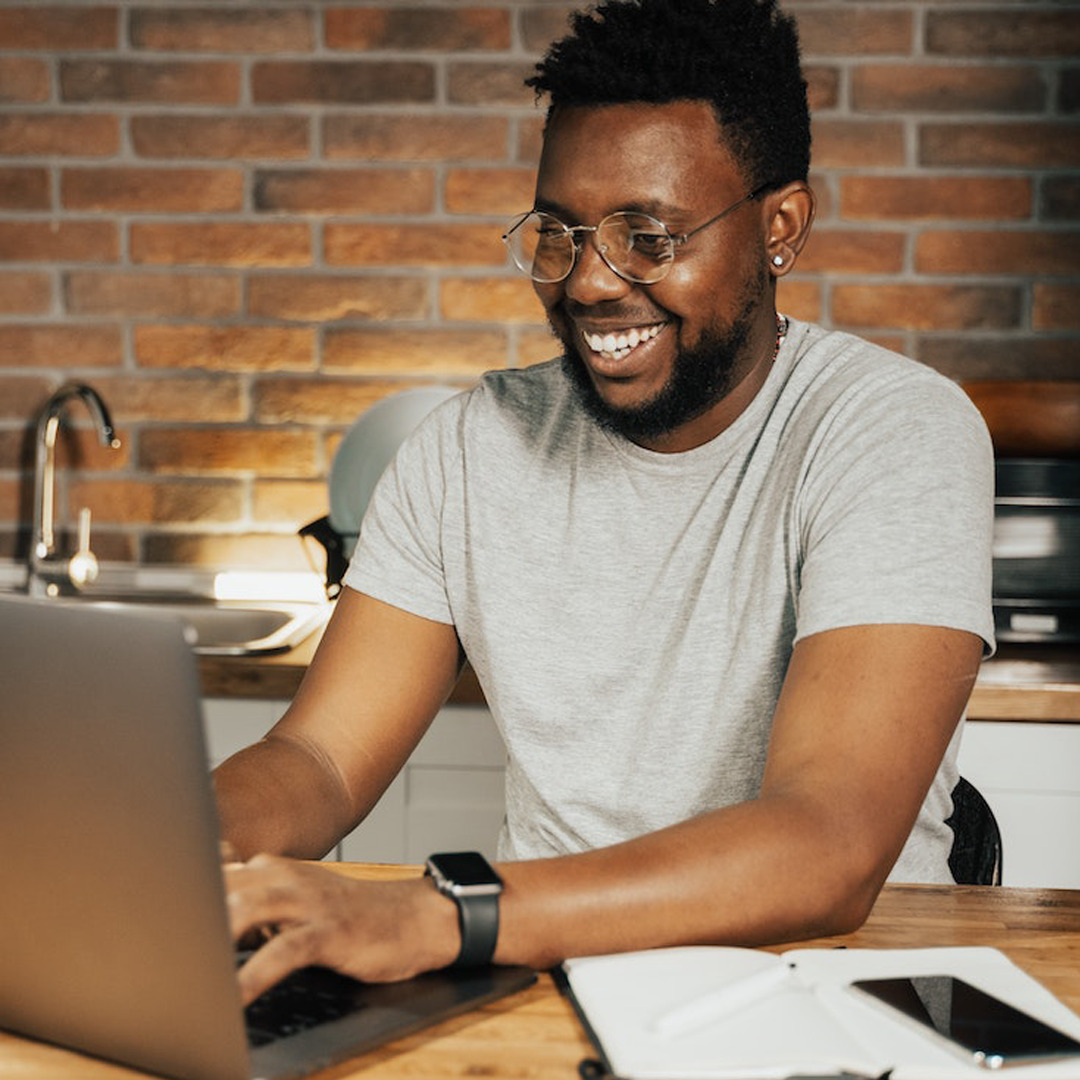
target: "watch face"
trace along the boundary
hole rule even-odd
[[[491,867],[485,858],[476,852],[460,852],[456,853],[441,853],[430,857],[429,864],[446,880],[458,886],[468,887],[479,886],[500,887],[502,883],[498,875]]]

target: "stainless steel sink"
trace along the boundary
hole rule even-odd
[[[42,598],[41,603],[66,604],[173,617],[184,623],[186,636],[196,652],[205,655],[251,655],[284,652],[298,645],[324,624],[330,613],[329,604],[303,601],[225,600],[193,594],[165,591],[153,592],[84,593],[76,595]]]

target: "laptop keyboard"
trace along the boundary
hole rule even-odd
[[[358,1008],[356,981],[325,968],[311,967],[295,972],[267,991],[245,1008],[245,1016],[249,1045],[256,1048],[356,1012]]]

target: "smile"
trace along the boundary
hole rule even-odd
[[[582,337],[590,350],[607,360],[620,360],[628,356],[633,349],[657,336],[663,328],[664,322],[649,326],[632,328],[624,331],[599,334],[582,331]]]

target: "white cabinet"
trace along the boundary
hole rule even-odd
[[[1063,723],[967,721],[959,757],[960,772],[983,793],[997,818],[1003,841],[1003,884],[1013,886],[1080,888],[1080,725]]]
[[[493,860],[498,833],[504,814],[504,748],[489,711],[485,707],[449,705],[442,709],[406,764],[367,819],[338,845],[336,857],[351,861],[402,863],[421,863],[431,852],[443,850],[479,850]],[[258,740],[284,712],[288,702],[214,698],[203,702],[210,766],[217,765],[234,752]]]

